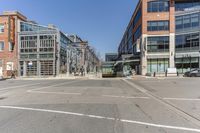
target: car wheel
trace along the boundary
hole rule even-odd
[[[196,77],[196,75],[195,74],[191,74],[191,77]]]

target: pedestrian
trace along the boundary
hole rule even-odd
[[[82,66],[80,70],[81,72],[81,76],[83,76],[83,68]]]

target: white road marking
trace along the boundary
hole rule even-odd
[[[200,127],[200,124],[199,119],[198,119],[195,117],[189,114],[188,114],[184,111],[176,106],[172,103],[167,100],[165,100],[161,97],[149,91],[142,87],[137,85],[134,83],[130,81],[122,79],[124,80],[124,81],[136,89],[142,92],[151,98],[157,101],[168,108],[169,109],[174,112],[178,115],[184,118],[194,124]]]
[[[200,99],[196,99],[184,98],[162,98],[165,100],[170,100],[183,101],[200,101]]]
[[[38,88],[33,89],[26,91],[29,92],[36,91],[44,89],[51,87],[55,87],[61,85],[65,85],[77,82],[80,82],[78,81],[74,81],[70,82],[66,82],[52,85]]]
[[[127,96],[123,96],[109,95],[101,95],[104,97],[118,98],[131,99],[149,99],[149,97],[135,97]]]
[[[64,95],[79,95],[79,96],[83,94],[81,93],[74,93],[60,92],[54,92],[40,91],[33,91],[29,90],[26,92],[32,93],[45,94],[49,94]],[[122,96],[108,95],[99,95],[102,97],[119,98],[126,99],[151,99],[148,97],[136,97]]]
[[[162,128],[177,130],[186,131],[196,132],[200,133],[200,129],[190,128],[182,127],[172,126],[157,124],[150,123],[137,121],[122,119],[107,117],[95,115],[91,115],[79,113],[69,112],[53,110],[42,109],[34,108],[19,107],[11,106],[0,106],[1,109],[13,109],[18,110],[35,111],[40,112],[53,113],[69,115],[79,116],[93,118],[98,119],[102,119],[115,121],[119,121],[124,123],[128,123],[141,125],[153,127]]]
[[[3,89],[0,89],[0,91],[5,90],[17,88],[31,86],[33,86],[41,84],[42,83],[37,83],[35,84],[29,84],[17,86],[8,87]]]
[[[72,93],[58,92],[53,92],[39,91],[28,91],[26,92],[32,93],[45,94],[51,94],[64,95],[81,95],[81,93]]]

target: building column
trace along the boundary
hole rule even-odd
[[[69,50],[67,48],[67,76],[69,76],[70,72],[69,72],[70,70],[69,65],[70,67],[69,62],[70,62],[69,59]]]
[[[27,68],[26,61],[24,61],[23,64],[23,75],[21,76],[27,76]]]
[[[199,52],[199,69],[200,67],[200,50]]]
[[[170,68],[175,68],[175,34],[174,33],[170,33],[170,39],[169,48],[170,52],[169,65]]]
[[[58,31],[57,37],[57,41],[55,42],[59,42],[57,44],[57,51],[56,56],[57,54],[56,61],[57,61],[56,64],[57,67],[56,72],[57,70],[56,76],[59,76],[60,72],[60,65],[61,67],[60,60],[60,46],[61,48],[60,44],[61,46],[60,41],[60,32]]]
[[[39,76],[40,78],[41,74],[40,76],[41,72],[41,68],[40,61],[37,61],[37,76]]]
[[[140,74],[142,75],[146,75],[147,73],[147,35],[143,34],[142,37],[142,41],[140,45],[141,58],[140,61],[141,59],[140,68]]]

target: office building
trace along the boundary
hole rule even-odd
[[[131,19],[128,25],[118,49],[120,60],[123,60],[134,69],[135,69],[137,73],[143,75],[155,73],[165,73],[168,68],[172,68],[177,67],[178,72],[182,73],[188,70],[195,68],[199,68],[200,64],[200,50],[199,45],[200,13],[200,0],[139,0],[135,10]]]

